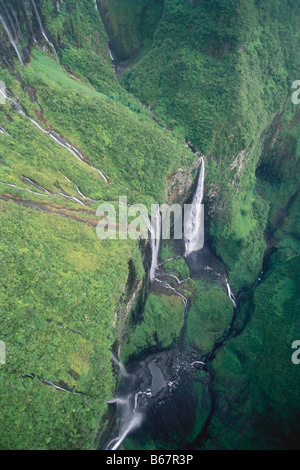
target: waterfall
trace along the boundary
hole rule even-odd
[[[190,280],[191,279],[190,277],[183,280],[180,280],[177,276],[173,275],[175,274],[165,273],[166,276],[171,277],[175,279],[178,285],[180,285]]]
[[[35,195],[43,197],[52,197],[59,196],[63,197],[67,199],[71,199],[77,203],[84,205],[84,203],[77,198],[73,196],[63,193],[64,192],[56,193],[50,192],[46,189],[34,183],[28,178],[24,177],[25,181],[26,180],[35,186],[42,189],[42,190],[46,192],[46,194],[33,191],[27,188],[21,187],[13,184],[0,181],[0,184],[5,186],[14,188],[19,190],[28,192]]]
[[[179,296],[180,296],[183,302],[185,309],[189,300],[182,294],[174,288],[168,283],[165,281],[160,280],[156,278],[155,280],[160,283],[167,289],[169,289],[173,291]]]
[[[139,428],[141,425],[143,417],[141,413],[134,413],[132,417],[128,424],[124,429],[122,433],[119,437],[112,440],[108,445],[106,449],[106,450],[117,450],[125,438],[129,433],[135,429]],[[110,446],[114,443],[113,447],[110,449]]]
[[[25,112],[21,105],[16,101],[10,97],[0,88],[0,94],[4,99],[8,99],[13,105],[17,112],[23,116],[29,119],[31,123],[37,127],[40,131],[46,134],[62,147],[66,149],[82,163],[87,165],[98,173],[103,179],[107,184],[111,184],[102,172],[97,168],[91,165],[86,162],[83,156],[77,149],[64,139],[56,132],[51,130],[44,129],[40,124],[28,115]]]
[[[150,242],[152,253],[152,258],[150,272],[150,281],[152,282],[155,278],[156,271],[158,264],[158,255],[160,246],[161,234],[161,220],[160,207],[157,203],[154,216],[149,224],[149,230],[151,235]]]
[[[117,450],[127,435],[132,431],[140,427],[142,423],[143,417],[142,413],[137,412],[138,400],[138,396],[143,395],[151,396],[151,392],[147,391],[145,392],[139,392],[135,394],[134,399],[134,405],[132,408],[132,394],[125,398],[115,398],[106,402],[109,404],[115,404],[121,408],[120,419],[120,427],[119,436],[111,440],[107,446],[106,445],[106,450]]]
[[[19,22],[18,19],[18,18],[14,10],[12,8],[12,13],[16,23],[18,31],[18,37],[21,38],[22,36],[22,35]]]
[[[123,364],[115,357],[113,353],[112,352],[111,357],[114,363],[117,364],[121,372],[122,376],[126,377],[130,376],[129,375],[126,370]]]
[[[134,393],[131,392],[128,396],[118,397],[106,401],[108,405],[116,404],[118,409],[120,419],[119,420],[119,435],[111,440],[106,446],[104,450],[117,450],[127,435],[134,430],[140,427],[142,423],[144,414],[139,411],[139,397],[141,396],[152,397],[151,389],[144,391],[140,390]],[[119,361],[112,353],[112,360],[118,365],[123,376],[130,380],[132,385],[136,382],[134,380],[134,375],[127,373],[124,366]]]
[[[13,47],[17,55],[19,61],[22,66],[24,65],[21,56],[19,52],[16,44],[12,34],[2,15],[0,13],[0,22],[2,25]]]
[[[114,398],[110,400],[107,400],[107,404],[115,404],[126,405],[128,404],[128,400],[123,398]]]
[[[199,250],[202,246],[201,242],[203,234],[203,227],[202,223],[204,216],[203,200],[204,194],[205,168],[205,163],[203,157],[201,157],[201,167],[199,175],[198,183],[196,192],[193,199],[190,211],[188,215],[187,221],[185,221],[185,231],[184,235],[185,243],[185,257],[194,251]]]
[[[138,397],[141,396],[146,396],[151,397],[152,395],[151,391],[152,390],[148,389],[144,392],[145,391],[140,391],[135,394],[134,399],[134,406],[133,411],[136,412],[138,405]]]
[[[26,116],[26,115],[23,109],[19,103],[18,103],[6,94],[6,93],[0,86],[0,94],[4,99],[8,99],[11,102],[18,113],[24,116]]]
[[[120,429],[119,436],[111,440],[107,446],[106,445],[106,450],[117,450],[127,435],[132,431],[140,427],[142,423],[143,418],[143,414],[137,411],[138,403],[138,397],[141,395],[151,396],[151,392],[148,390],[145,392],[140,391],[135,394],[134,399],[134,405],[132,408],[132,395],[130,395],[126,398],[115,398],[106,402],[109,404],[117,404],[122,410],[120,418]]]
[[[54,46],[48,38],[44,30],[41,19],[36,6],[34,0],[31,0],[36,16],[40,27],[41,32],[44,38],[51,47],[53,51],[58,62],[59,64],[59,59],[56,51]]]
[[[17,40],[17,34],[13,21],[9,12],[5,5],[5,3],[3,3],[4,11],[4,13],[7,19],[10,24],[10,28],[15,39],[16,38]]]
[[[233,302],[235,309],[237,306],[237,305],[235,297],[231,290],[230,286],[226,277],[226,284],[228,296],[231,300]]]
[[[108,47],[109,52],[111,60],[114,61],[115,60],[112,52],[110,48]]]

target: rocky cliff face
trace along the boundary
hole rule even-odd
[[[97,3],[102,19],[107,31],[111,48],[116,59],[127,60],[135,57],[147,43],[152,41],[154,33],[163,11],[163,0],[152,0],[148,1],[142,0],[135,2],[126,1],[121,3],[116,1],[98,0]]]
[[[200,159],[198,159],[186,170],[179,168],[177,172],[170,176],[168,180],[166,199],[167,203],[171,205],[171,204],[175,203],[180,204],[184,204],[193,195],[197,178],[197,174],[200,166]]]

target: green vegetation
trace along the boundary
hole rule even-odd
[[[158,295],[151,293],[148,298],[143,313],[143,317],[137,325],[130,328],[130,332],[122,350],[122,357],[125,362],[131,355],[137,355],[145,349],[150,347],[165,348],[171,346],[178,337],[182,328],[184,320],[184,306],[180,296],[169,296],[162,294]]]
[[[253,1],[221,1],[185,2],[181,0],[166,0],[163,16],[158,26],[151,51],[126,74],[123,81],[131,91],[150,104],[180,127],[185,129],[186,136],[205,154],[216,153],[224,158],[230,152],[236,153],[248,147],[251,142],[263,128],[271,114],[279,110],[291,86],[292,75],[299,64],[295,59],[297,55],[297,15],[300,7],[287,1],[268,1],[261,5]],[[258,72],[262,64],[268,64],[262,73]],[[279,53],[273,54],[277,48]]]
[[[278,236],[281,240],[277,245],[278,251],[271,256],[266,277],[254,293],[249,294],[249,305],[251,316],[247,327],[240,336],[232,340],[219,352],[213,365],[216,378],[214,388],[217,395],[217,407],[209,431],[210,438],[206,444],[206,448],[219,448],[252,449],[254,441],[256,449],[284,449],[299,448],[299,371],[291,360],[292,352],[291,345],[299,335],[298,313],[299,309],[299,278],[298,274],[300,265],[299,250],[299,213],[300,205],[298,200],[291,208],[290,214]]]
[[[45,129],[55,131],[81,152],[84,163],[18,112],[8,99],[0,108],[0,125],[7,133],[0,132],[0,224],[1,228],[0,339],[6,342],[7,363],[0,366],[1,427],[0,438],[2,449],[95,449],[105,428],[106,399],[111,397],[117,384],[110,363],[110,349],[120,346],[123,362],[144,352],[172,348],[185,325],[183,300],[157,286],[147,298],[145,265],[149,261],[146,247],[136,241],[100,241],[96,236],[96,208],[103,201],[112,203],[118,211],[118,196],[128,196],[128,204],[162,202],[178,194],[190,196],[192,179],[196,177],[195,157],[184,145],[185,138],[204,155],[206,166],[205,197],[207,238],[227,267],[229,282],[235,293],[242,292],[232,335],[217,352],[209,367],[212,381],[209,391],[206,372],[192,369],[193,381],[189,391],[195,399],[195,420],[185,440],[195,448],[210,449],[299,448],[299,369],[291,362],[291,344],[299,335],[299,236],[300,108],[291,104],[291,83],[300,77],[300,3],[289,0],[97,0],[98,12],[93,0],[35,0],[43,25],[57,52],[58,60],[42,34],[30,0],[6,0],[8,9],[16,14],[9,24],[16,29],[18,49],[26,66],[22,67],[4,29],[0,24],[0,78],[31,118]],[[233,304],[219,284],[202,280],[190,280],[179,286],[171,277],[169,281],[189,298],[184,342],[187,354],[206,355],[218,339],[224,337],[233,316]],[[164,272],[185,280],[190,276],[187,264],[181,257],[163,264]],[[154,442],[151,435],[145,437],[145,448],[180,448],[179,435],[171,429],[169,442]],[[119,83],[111,64],[108,42],[120,60],[127,60]],[[163,241],[159,261],[180,255],[177,244]],[[266,248],[270,248],[262,282],[251,289],[262,268]],[[210,419],[204,439],[198,437],[209,415]],[[135,448],[135,441],[128,439],[127,448]],[[55,389],[49,382],[68,391]]]
[[[187,265],[184,260],[184,259],[180,258],[175,260],[170,261],[164,265],[164,269],[166,273],[172,274],[177,276],[180,280],[184,280],[188,278],[189,276],[189,269]]]
[[[228,297],[217,284],[210,286],[203,282],[199,281],[191,281],[192,286],[195,290],[191,298],[191,305],[189,309],[187,319],[186,342],[188,348],[196,350],[201,356],[211,351],[215,343],[222,335],[228,327],[231,321],[233,314],[233,305],[231,301]]]
[[[186,2],[182,0],[166,0],[163,15],[156,30],[152,47],[122,78],[122,82],[127,89],[149,104],[178,132],[191,141],[195,147],[207,156],[206,203],[210,206],[211,222],[211,235],[217,252],[229,266],[232,285],[237,289],[253,283],[260,269],[265,246],[263,236],[267,208],[255,193],[255,172],[261,155],[259,141],[262,134],[276,115],[281,113],[284,104],[291,95],[291,84],[300,73],[299,50],[299,4],[287,0],[260,2],[238,0],[234,1],[208,0],[200,2]],[[294,110],[290,102],[288,113],[291,119]]]
[[[129,259],[134,273],[134,285],[139,284],[145,274],[138,242],[124,240],[117,244],[112,241],[100,241],[96,236],[96,207],[103,201],[118,201],[119,195],[127,195],[129,203],[150,203],[164,200],[168,176],[180,166],[187,168],[194,158],[180,140],[154,123],[151,113],[119,86],[111,68],[107,48],[107,38],[99,16],[95,14],[93,2],[82,2],[78,8],[73,1],[63,2],[59,16],[50,1],[42,4],[47,27],[55,42],[66,41],[58,50],[61,67],[47,48],[44,52],[35,45],[30,63],[22,69],[16,64],[19,74],[18,80],[5,66],[0,69],[0,77],[27,113],[44,128],[57,131],[83,154],[86,165],[17,112],[8,100],[0,108],[1,125],[9,134],[1,134],[0,151],[1,256],[2,260],[0,310],[2,319],[1,338],[7,345],[7,364],[1,367],[1,398],[3,403],[2,418],[5,423],[1,437],[1,448],[66,449],[95,448],[106,423],[101,420],[107,408],[105,400],[113,395],[116,384],[110,364],[110,351],[114,342],[120,340],[129,296]],[[83,22],[85,15],[90,18],[90,42],[85,40]],[[162,334],[160,340],[165,344],[174,339],[179,331],[175,328],[169,339]],[[71,392],[63,392],[42,382],[39,377]],[[112,184],[107,184],[92,166],[99,168]],[[170,311],[178,304],[176,299],[170,302]],[[34,92],[38,105],[30,98]]]
[[[69,72],[74,80],[79,79],[85,83],[93,86],[98,91],[105,94],[134,109],[139,109],[139,113],[143,109],[139,101],[131,95],[130,95],[121,87],[111,66],[111,61],[108,49],[108,38],[99,13],[96,11],[94,2],[89,0],[81,0],[79,4],[76,0],[63,1],[58,14],[53,2],[49,0],[45,0],[42,7],[43,13],[47,27],[56,44],[59,44],[59,57],[60,61]]]
[[[127,261],[135,249],[133,243],[125,242],[114,247],[112,241],[98,241],[94,230],[86,225],[54,215],[45,214],[21,207],[12,202],[8,203],[0,202],[1,231],[1,289],[0,294],[1,316],[1,338],[6,344],[6,365],[1,367],[1,419],[5,424],[1,431],[1,448],[62,449],[92,448],[99,428],[99,421],[106,408],[105,400],[112,396],[115,385],[110,364],[110,348],[116,336],[112,328],[115,310],[128,275]],[[38,376],[72,392],[68,393],[56,390],[38,380]],[[34,374],[34,379],[29,378],[26,374]]]
[[[299,158],[297,142],[299,138],[299,112],[290,122],[285,114],[271,127],[266,138],[266,145],[257,171],[258,183],[258,190],[270,207],[268,218],[266,222],[269,242],[274,249],[265,268],[265,273],[262,283],[254,290],[244,293],[242,297],[242,304],[234,331],[242,333],[227,343],[219,352],[213,364],[215,378],[214,389],[216,396],[216,410],[208,431],[209,438],[205,444],[206,449],[222,448],[251,449],[254,441],[256,449],[291,449],[299,447],[299,379],[297,367],[291,361],[292,352],[291,345],[299,335],[298,307],[299,278],[299,214],[300,204],[299,197],[293,200],[289,197],[298,190]]]
[[[163,200],[167,174],[177,167],[181,163],[185,164],[193,159],[182,144],[181,150],[175,139],[170,138],[165,131],[159,129],[152,120],[145,115],[138,116],[121,105],[89,88],[79,84],[70,78],[54,63],[37,51],[31,65],[25,73],[30,83],[37,91],[38,100],[42,107],[45,115],[52,126],[59,131],[87,156],[92,165],[100,168],[113,185],[112,189],[108,185],[106,190],[113,197],[118,197],[122,188],[129,186],[135,198],[132,202],[139,196],[139,202],[145,202],[145,194],[154,201]]]
[[[121,2],[117,0],[99,0],[100,11],[110,37],[110,41],[114,51],[118,58],[127,59],[136,54],[140,50],[143,45],[149,47],[158,22],[161,16],[163,9],[163,0],[138,0],[134,2],[131,0],[125,0]]]

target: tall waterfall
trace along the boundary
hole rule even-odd
[[[132,414],[130,421],[123,425],[123,429],[119,437],[110,442],[111,443],[107,446],[107,450],[117,450],[127,435],[134,430],[140,427],[142,423],[143,417],[144,416],[140,413],[134,413],[136,414]]]
[[[154,216],[154,218],[152,213],[152,219],[149,225],[149,229],[151,237],[150,242],[152,253],[152,258],[150,272],[150,281],[152,282],[155,278],[156,271],[158,263],[158,257],[160,245],[161,237],[161,220],[160,207],[157,203]]]
[[[231,300],[233,302],[235,309],[237,306],[236,299],[233,293],[232,292],[229,284],[227,278],[226,279],[226,284],[228,296]]]
[[[113,361],[119,368],[121,372],[122,376],[128,377],[129,374],[127,373],[125,368],[123,364],[115,357],[113,353],[112,352],[111,357]]]
[[[117,406],[119,417],[119,431],[118,436],[113,439],[106,445],[105,450],[117,450],[120,446],[127,435],[141,426],[144,417],[143,413],[139,409],[139,397],[148,396],[152,396],[151,390],[147,389],[146,391],[139,390],[126,396],[117,397],[107,401],[107,404],[116,404]],[[122,365],[121,370],[123,376],[127,377],[127,380],[130,380],[131,385],[135,384],[134,375],[126,373],[124,366]],[[112,355],[113,360],[120,365],[119,361]]]
[[[184,235],[185,245],[185,256],[187,256],[194,251],[199,250],[202,246],[203,232],[204,210],[202,202],[204,195],[205,167],[205,163],[203,157],[201,157],[201,166],[196,193],[195,193],[190,210],[188,214],[187,220],[185,220],[185,231]]]
[[[2,25],[13,47],[17,55],[19,61],[22,66],[24,65],[23,61],[19,52],[14,38],[12,33],[9,28],[2,15],[0,13],[0,22]]]
[[[59,59],[54,46],[49,39],[46,34],[44,30],[40,16],[36,6],[34,0],[31,0],[36,16],[40,27],[41,32],[44,38],[48,43],[51,47],[53,51],[58,62],[59,62]]]

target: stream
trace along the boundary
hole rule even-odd
[[[265,253],[262,269],[253,285],[246,289],[242,289],[235,297],[228,280],[227,268],[221,259],[217,257],[210,246],[210,242],[206,241],[202,249],[188,253],[187,244],[190,240],[185,240],[185,250],[182,256],[175,256],[158,264],[157,245],[151,244],[155,260],[150,290],[164,289],[172,289],[176,294],[181,296],[185,309],[185,321],[188,314],[189,303],[187,298],[178,291],[182,283],[187,282],[190,278],[181,280],[173,274],[165,273],[163,268],[167,262],[183,257],[189,267],[191,279],[204,278],[210,282],[220,284],[233,304],[233,316],[228,326],[216,341],[210,352],[199,357],[195,350],[187,350],[185,342],[186,320],[176,344],[166,350],[146,350],[137,357],[130,360],[126,367],[126,375],[120,375],[116,398],[108,402],[113,407],[120,421],[119,429],[115,426],[110,431],[110,435],[103,436],[99,449],[116,450],[122,445],[125,438],[129,436],[133,446],[138,448],[191,450],[202,446],[208,436],[207,431],[215,412],[216,396],[214,385],[215,379],[211,365],[220,349],[229,341],[243,332],[248,323],[251,313],[242,313],[242,307],[252,293],[263,280],[268,268],[268,261],[276,249],[270,243]],[[199,405],[199,395],[195,392],[194,384],[200,371],[205,378],[201,380],[204,388],[203,395],[207,397],[209,405],[203,411],[204,419],[199,430],[192,440],[188,439],[197,424],[195,411]],[[198,201],[202,203],[204,179],[200,174],[198,181]],[[171,278],[177,285],[176,289],[168,283],[167,278]],[[120,370],[125,367],[120,364]]]
[[[184,306],[185,318],[184,325],[177,343],[170,349],[156,352],[146,351],[138,358],[132,360],[124,367],[114,355],[111,360],[118,366],[120,379],[116,397],[108,401],[108,405],[116,407],[116,413],[119,418],[118,436],[105,436],[102,440],[100,448],[106,450],[117,450],[129,434],[138,441],[151,440],[153,436],[157,436],[167,441],[170,427],[180,437],[181,447],[187,447],[186,436],[191,430],[189,425],[195,421],[195,410],[198,398],[190,385],[199,370],[205,371],[208,377],[207,384],[209,390],[212,382],[209,370],[209,363],[216,349],[204,357],[197,357],[197,353],[192,350],[187,350],[185,344],[186,321],[189,304],[188,300],[180,290],[180,286],[190,278],[181,280],[176,275],[164,272],[163,267],[168,261],[158,264],[158,254],[160,246],[161,228],[161,217],[158,204],[153,220],[148,222],[152,259],[149,273],[150,289],[170,290],[181,297]],[[203,208],[205,169],[204,159],[201,155],[202,164],[200,168],[196,191],[194,196],[184,239],[183,256],[190,268],[191,278],[195,278],[205,275],[214,282],[222,283],[227,294],[234,306],[233,323],[236,316],[237,306],[237,301],[230,288],[223,264],[214,254],[207,243],[198,251],[198,232],[204,232],[202,224],[202,217],[197,208]],[[217,342],[215,348],[219,348],[229,336],[232,329],[230,325],[224,338]],[[176,288],[169,283],[176,281]]]

